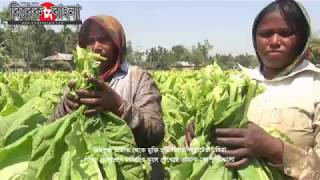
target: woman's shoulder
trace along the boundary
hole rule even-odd
[[[291,76],[296,76],[300,77],[311,76],[318,79],[320,78],[320,69],[310,62],[308,61],[303,61],[291,74]]]
[[[129,66],[128,73],[129,77],[130,75],[130,80],[132,85],[137,88],[142,87],[146,87],[145,91],[150,91],[150,87],[152,89],[153,93],[155,93],[159,94],[159,91],[157,86],[152,76],[149,72],[149,71],[137,66]]]
[[[281,82],[286,82],[284,83],[291,82],[301,79],[306,79],[304,78],[310,79],[310,78],[316,81],[320,80],[320,68],[316,67],[315,65],[308,61],[303,61],[303,62],[299,64],[296,68],[294,68],[292,72],[284,76],[277,77],[273,79],[269,80],[264,78],[259,68],[251,69],[250,69],[243,68],[241,69],[248,73],[250,77],[259,81],[265,82],[268,83],[274,83],[281,84]]]
[[[134,66],[130,65],[128,69],[128,75],[130,78],[131,79],[137,81],[135,82],[140,82],[145,81],[142,83],[146,83],[149,82],[152,78],[152,77],[147,70],[144,69],[138,66]]]
[[[146,70],[138,66],[130,65],[129,64],[128,72],[133,75],[136,76],[141,76],[148,75],[149,77],[149,72]]]
[[[129,65],[129,71],[134,72],[141,73],[143,73],[147,70],[142,69],[141,67],[134,65]]]

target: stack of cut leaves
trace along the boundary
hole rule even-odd
[[[196,136],[191,143],[191,148],[210,148],[214,149],[215,145],[210,141],[213,128],[229,128],[233,127],[238,128],[246,127],[248,121],[246,116],[249,104],[252,98],[264,91],[263,88],[245,75],[240,73],[231,73],[227,71],[223,71],[216,65],[211,65],[195,73],[183,72],[174,72],[153,74],[158,83],[159,82],[163,79],[167,79],[165,83],[159,83],[159,85],[163,98],[162,103],[167,132],[163,144],[164,148],[171,148],[176,147],[180,148],[185,147],[184,140],[184,136],[186,125],[192,121],[195,121],[195,132]],[[272,167],[269,167],[265,161],[261,159],[253,159],[250,164],[246,167],[237,171],[226,168],[222,157],[213,151],[207,152],[191,152],[182,151],[178,152],[169,152],[163,155],[168,158],[179,157],[181,161],[179,162],[173,162],[169,160],[164,164],[167,172],[167,178],[178,180],[193,179],[223,179],[227,180],[240,179],[257,179],[262,180],[283,179],[282,175]],[[273,135],[288,141],[280,132],[275,129],[269,129],[268,132]],[[189,162],[180,162],[185,158],[191,158],[195,158]],[[204,158],[211,158],[214,160],[202,159]]]
[[[52,109],[48,110],[48,98],[35,97],[38,98],[28,102],[16,111],[3,119],[0,119],[0,134],[2,138],[0,142],[0,177],[15,179],[85,179],[142,179],[147,177],[146,169],[151,169],[146,164],[138,162],[112,161],[112,158],[117,159],[124,159],[130,157],[139,157],[140,155],[133,152],[124,152],[114,151],[116,147],[132,149],[137,147],[132,132],[123,120],[111,113],[101,113],[93,117],[88,117],[83,114],[85,108],[83,105],[77,110],[49,124],[43,122],[47,120]],[[98,72],[99,62],[105,59],[93,53],[89,50],[77,47],[75,54],[75,61],[77,72],[73,73],[70,77],[77,77],[77,88],[94,88],[87,84],[86,78],[91,76],[98,77]],[[111,150],[113,151],[96,151],[99,148]],[[11,104],[19,106],[19,102]]]

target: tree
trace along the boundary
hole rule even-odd
[[[174,62],[171,63],[176,63],[178,61],[187,61],[188,59],[189,57],[190,59],[190,53],[187,48],[186,48],[182,45],[174,45],[176,46],[172,46],[171,50],[174,57]]]
[[[233,56],[231,54],[225,55],[216,54],[216,57],[215,58],[218,65],[223,69],[233,69],[237,67],[236,61],[235,61]]]
[[[311,62],[315,64],[320,64],[320,37],[313,37],[311,41],[309,47],[310,52],[311,50]]]
[[[135,64],[134,54],[132,45],[132,41],[128,41],[126,44],[126,58],[129,63],[133,65]]]
[[[146,51],[146,62],[148,63],[148,67],[154,69],[161,69],[163,70],[168,69],[171,63],[170,62],[173,56],[166,48],[159,46],[155,47],[154,47],[149,50]]]
[[[210,60],[209,55],[209,51],[214,48],[213,47],[209,42],[210,41],[206,40],[208,39],[204,40],[203,44],[198,43],[198,47],[200,51],[202,54],[203,60],[202,64],[205,65],[212,63],[208,60]]]
[[[204,66],[212,63],[212,59],[209,55],[209,52],[213,47],[209,42],[208,40],[204,40],[203,44],[199,42],[198,42],[196,46],[192,46],[191,55],[191,59],[190,59],[193,64],[197,67],[200,65],[202,65]]]
[[[75,49],[78,39],[78,35],[65,25],[64,26],[62,30],[61,29],[60,35],[62,36],[63,42],[63,49],[59,52],[68,53],[73,53],[71,52]]]
[[[4,22],[8,21],[10,14],[9,15],[9,10],[7,8],[3,8],[1,12],[0,10],[0,28],[1,28],[5,29],[6,27],[6,23]]]
[[[3,70],[1,69],[7,70],[9,67],[8,68],[9,64],[10,60],[11,60],[5,47],[0,47],[0,70]]]
[[[74,50],[78,40],[79,25],[75,32],[66,26],[59,32],[55,32],[54,30],[46,28],[42,25],[22,26],[24,25],[12,25],[2,24],[0,27],[0,37],[1,47],[5,48],[1,50],[4,52],[4,49],[9,58],[8,63],[16,62],[21,59],[27,65],[27,69],[38,69],[42,67],[42,58],[52,55],[57,52],[66,53],[70,53]],[[0,13],[0,18],[1,22],[7,21],[9,18],[9,13],[8,9],[3,9]],[[4,64],[4,61],[1,62]]]
[[[136,51],[133,49],[132,41],[128,41],[127,43],[126,58],[130,64],[135,65],[143,65],[142,58],[144,54],[144,52]]]
[[[203,59],[204,59],[203,55],[200,49],[199,48],[198,49],[199,45],[199,44],[198,42],[198,46],[193,46],[192,47],[190,58],[190,62],[194,64],[196,68],[200,66],[199,65],[203,63]]]
[[[240,54],[242,55],[239,55],[234,58],[235,62],[236,62],[243,66],[248,68],[252,68],[256,67],[259,63],[257,59],[254,55],[244,54],[246,55]]]

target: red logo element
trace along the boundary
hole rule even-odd
[[[55,5],[49,2],[45,2],[39,5],[44,7],[44,10],[43,8],[42,13],[39,18],[40,21],[50,21],[52,22],[56,20],[56,15],[52,13],[51,7]]]

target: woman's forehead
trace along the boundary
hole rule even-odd
[[[270,12],[265,15],[261,20],[261,21],[258,26],[258,29],[271,28],[271,27],[284,28],[288,28],[289,26],[287,21],[285,17],[281,14],[279,10],[275,10],[275,11]]]

